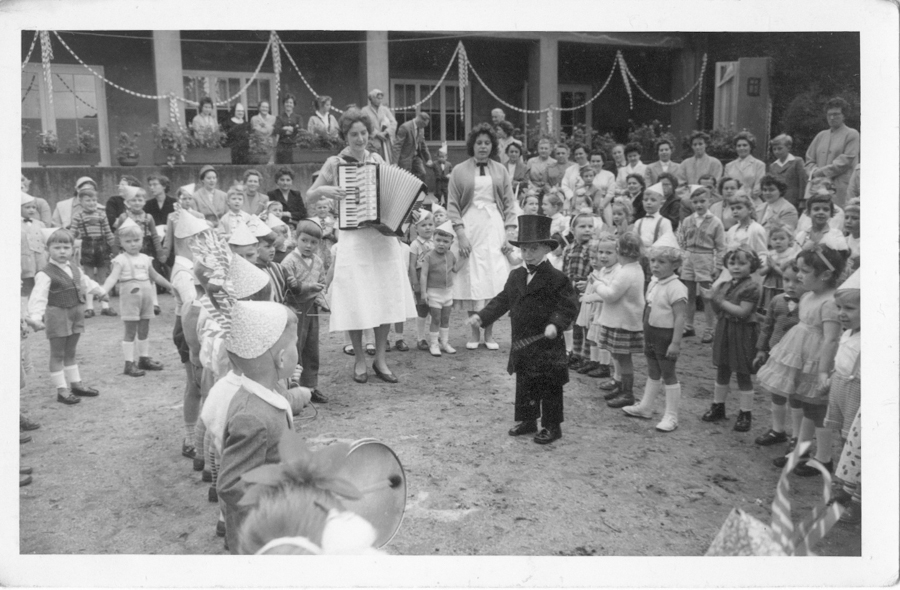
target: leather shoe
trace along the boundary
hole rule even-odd
[[[202,472],[201,476],[201,480],[206,483],[211,483],[212,481],[212,473],[209,471],[204,469]]]
[[[41,427],[36,423],[31,421],[25,417],[20,414],[20,430],[27,431],[35,430]]]
[[[557,425],[557,426],[549,428],[542,428],[540,432],[533,439],[536,444],[549,444],[562,437],[561,427]]]
[[[635,405],[635,400],[633,394],[627,394],[623,393],[618,396],[612,399],[607,402],[607,406],[613,408],[623,408],[627,406]]]
[[[138,368],[143,370],[158,371],[163,370],[163,364],[148,357],[140,357],[138,363]]]
[[[77,396],[82,397],[95,397],[99,395],[99,391],[93,388],[89,387],[77,387],[73,385],[70,387],[71,393]]]
[[[19,487],[23,487],[28,485],[32,483],[32,476],[30,475],[26,475],[24,476],[20,476],[20,482]]]
[[[71,394],[67,395],[63,395],[58,393],[57,396],[57,401],[64,404],[68,405],[72,405],[80,403],[80,399]]]
[[[354,372],[353,376],[353,380],[358,383],[362,384],[367,382],[368,376],[367,372],[362,373],[358,374]]]
[[[31,435],[23,434],[25,433],[20,433],[20,444],[23,444],[28,443],[32,441],[32,439]]]
[[[215,486],[210,486],[208,490],[208,501],[211,503],[216,503],[218,502],[218,498],[217,491]]]
[[[794,470],[794,474],[801,477],[807,477],[820,476],[822,472],[806,463],[803,463],[796,466]],[[833,461],[829,461],[828,463],[822,464],[829,473],[833,472]]]
[[[205,462],[203,458],[194,456],[193,463],[192,467],[194,471],[203,471],[205,466]]]
[[[197,453],[195,447],[191,444],[184,442],[182,448],[182,456],[187,458],[194,459],[197,457]]]
[[[132,361],[125,361],[125,366],[123,374],[133,377],[141,377],[145,375],[144,371],[139,369],[136,364]]]
[[[323,404],[328,403],[328,398],[317,389],[311,389],[311,401],[315,403]]]
[[[95,317],[95,313],[93,309],[88,309],[84,311],[84,316],[86,319]]]
[[[403,339],[398,339],[395,344],[395,349],[399,351],[404,352],[409,351],[409,347],[405,342]]]
[[[221,520],[217,522],[216,527],[216,535],[219,537],[225,537],[226,533],[226,531],[225,522]]]
[[[114,310],[111,308],[102,308],[100,314],[103,316],[113,317],[117,317],[118,313]]]
[[[760,436],[755,439],[755,444],[761,446],[768,446],[788,441],[788,437],[785,432],[777,432],[770,428],[766,433]]]
[[[398,382],[398,378],[391,373],[385,373],[379,370],[376,364],[373,363],[373,369],[377,377],[386,382],[394,384]]]
[[[507,432],[511,436],[518,436],[528,434],[537,433],[537,425],[536,421],[523,421],[516,425]]]
[[[31,475],[33,472],[33,468],[31,467],[21,467],[19,471],[20,475]]]

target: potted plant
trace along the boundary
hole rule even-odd
[[[338,137],[325,134],[312,133],[304,129],[300,129],[298,132],[293,154],[293,161],[295,164],[310,163],[324,163],[328,157],[337,153],[345,144]]]
[[[187,151],[184,157],[184,163],[189,164],[231,164],[231,153],[230,148],[222,147],[226,138],[225,134],[218,130],[204,129],[198,132],[196,131],[187,138]]]
[[[137,140],[140,136],[140,133],[134,133],[130,137],[128,133],[120,132],[118,140],[118,147],[116,151],[117,160],[120,166],[136,166],[139,160],[140,154],[137,144]]]
[[[61,152],[59,148],[59,141],[55,132],[49,131],[40,134],[40,140],[38,146],[38,161],[41,166],[96,166],[101,161],[96,137],[90,130],[82,129],[77,134],[73,145]]]
[[[153,134],[155,148],[154,153],[154,163],[158,165],[163,165],[172,166],[183,161],[187,146],[186,138],[184,132],[176,125],[170,122],[163,126],[154,124],[151,127]]]
[[[257,132],[252,132],[249,137],[249,150],[248,155],[249,163],[255,165],[266,165],[269,161],[274,145],[274,138],[270,136],[267,137]]]

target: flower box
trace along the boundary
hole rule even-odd
[[[46,153],[38,151],[38,162],[40,166],[97,166],[100,162],[100,152],[86,153]]]
[[[331,150],[321,149],[299,148],[294,148],[293,153],[293,164],[323,164],[329,156],[336,155],[337,152]]]
[[[221,164],[231,164],[231,152],[230,148],[215,148],[193,147],[188,147],[184,159],[183,163],[192,165]]]

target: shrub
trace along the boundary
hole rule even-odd
[[[670,126],[664,126],[658,120],[654,120],[649,123],[638,125],[632,120],[629,120],[630,129],[628,136],[628,142],[641,145],[642,161],[646,163],[658,160],[656,142],[661,139],[668,139],[673,147],[673,156],[678,143],[675,136],[669,130]]]

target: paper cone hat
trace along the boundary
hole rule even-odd
[[[121,224],[117,230],[117,231],[121,231],[123,229],[130,227],[140,227],[132,218],[128,217],[126,217],[125,221]]]
[[[692,184],[690,185],[689,186],[689,195],[693,195],[696,192],[700,190],[708,190],[705,186],[697,184]]]
[[[93,184],[94,188],[98,188],[96,182],[90,177],[85,176],[80,178],[76,181],[75,188],[76,190],[80,189],[84,184],[88,183]]]
[[[21,192],[21,205],[23,205],[34,202],[35,201],[34,197],[31,196],[24,192]]]
[[[40,230],[43,243],[46,245],[53,234],[63,228],[41,228]]]
[[[134,197],[140,189],[137,187],[130,186],[126,186],[123,190],[124,194],[122,198],[127,199]]]
[[[268,227],[272,229],[286,225],[280,218],[274,215],[268,215],[265,222]]]
[[[453,229],[452,223],[448,220],[443,223],[434,230],[436,231],[440,231],[448,234],[455,237],[455,233]]]
[[[422,222],[428,219],[433,219],[433,216],[431,212],[425,209],[419,209],[420,213],[419,218],[417,222],[417,224]]]
[[[178,213],[178,218],[175,224],[174,231],[175,238],[184,239],[200,233],[207,230],[211,229],[203,217],[197,217],[191,212],[185,209],[180,209]]]
[[[178,191],[183,191],[187,193],[188,194],[193,195],[196,185],[195,183],[191,183],[180,187]]]
[[[660,195],[660,196],[664,195],[663,187],[661,182],[657,182],[657,183],[647,188],[645,192],[653,192]]]
[[[859,290],[861,289],[861,282],[860,271],[856,270],[848,279],[838,286],[837,291],[852,290],[852,289]]]
[[[677,242],[675,235],[671,232],[667,232],[658,238],[656,242],[651,245],[653,249],[669,248],[671,249],[680,250],[680,246]]]
[[[262,221],[258,216],[254,215],[248,222],[247,225],[254,237],[259,238],[266,236],[271,232],[271,228]]]
[[[242,223],[239,223],[232,233],[228,242],[230,245],[241,246],[250,245],[258,243],[258,239],[253,234],[246,224]]]
[[[230,284],[229,292],[236,299],[244,299],[258,292],[266,286],[269,282],[269,275],[242,257],[237,255],[232,255],[228,270],[226,274],[226,279]]]
[[[518,217],[518,240],[509,242],[512,246],[520,247],[525,244],[542,243],[554,249],[558,247],[558,242],[550,237],[551,218],[538,215],[522,215]]]
[[[244,359],[253,359],[259,357],[274,346],[281,337],[287,324],[287,310],[283,305],[272,302],[245,302],[239,301],[234,303],[231,312],[231,329],[225,342],[228,351]]]

